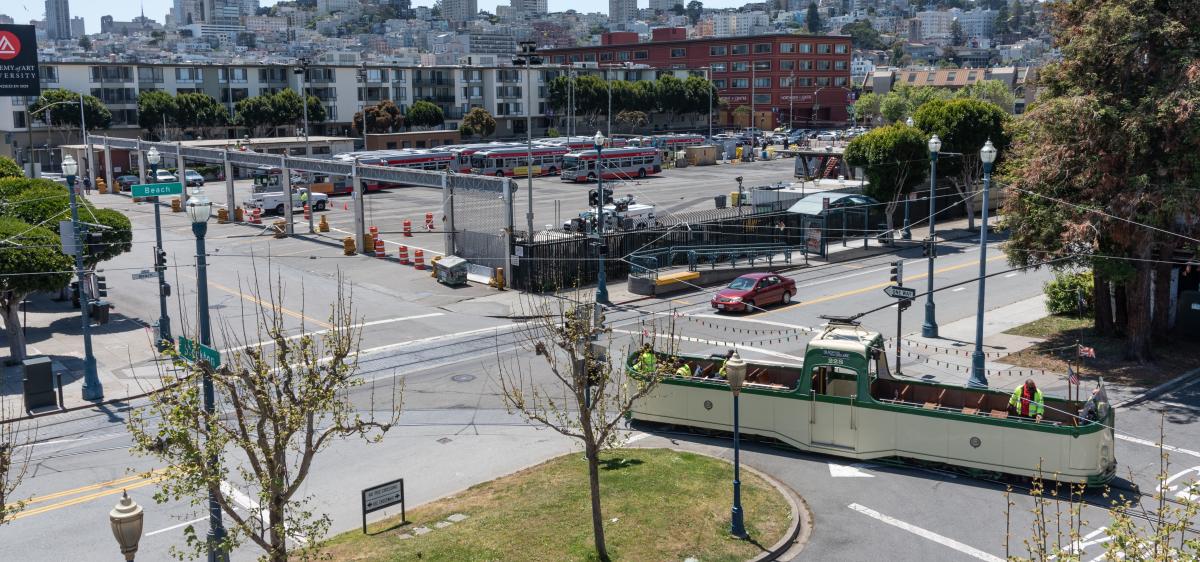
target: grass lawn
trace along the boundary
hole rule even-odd
[[[1005,357],[1003,361],[1017,366],[1066,373],[1067,359],[1071,359],[1073,367],[1079,370],[1082,360],[1082,372],[1085,377],[1100,375],[1107,381],[1125,385],[1152,386],[1198,367],[1195,351],[1184,345],[1159,345],[1154,348],[1155,363],[1143,365],[1124,359],[1125,341],[1119,338],[1101,337],[1094,335],[1093,319],[1062,315],[1051,315],[1006,331],[1011,334],[1045,339],[1045,341],[1021,352]],[[1096,350],[1096,358],[1078,359],[1074,349],[1054,350],[1077,342]]]
[[[335,560],[510,561],[566,561],[594,559],[586,460],[577,452],[471,488],[459,494],[407,511],[409,523],[403,525],[397,516],[371,525],[367,536],[356,530],[333,538],[327,551]],[[793,519],[788,502],[771,485],[749,472],[742,472],[742,496],[750,542],[729,538],[732,465],[706,456],[660,449],[622,449],[604,455],[600,472],[603,516],[609,554],[615,561],[681,561],[690,556],[705,562],[748,560],[780,540]],[[434,526],[457,513],[468,518],[443,529]],[[422,526],[432,531],[413,537],[413,529]]]

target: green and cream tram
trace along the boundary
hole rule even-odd
[[[1009,415],[1008,404],[1012,391],[979,389],[894,378],[889,372],[881,336],[852,324],[832,324],[808,343],[802,366],[748,361],[746,380],[740,395],[740,432],[776,440],[799,449],[858,459],[902,458],[953,465],[981,473],[1001,473],[1092,485],[1105,483],[1115,475],[1114,436],[1114,411],[1106,406],[1099,422],[1079,422],[1084,402],[1047,397],[1042,422]],[[687,363],[692,377],[664,377],[651,393],[634,404],[630,420],[725,431],[732,431],[732,392],[718,373],[724,357],[679,356],[659,357],[659,361]],[[630,356],[627,367],[636,385],[636,354]]]

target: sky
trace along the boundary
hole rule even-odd
[[[99,2],[92,0],[70,0],[70,12],[72,17],[84,17],[87,34],[98,33],[100,29],[100,18],[105,15],[112,15],[116,21],[128,21],[139,15],[141,9],[138,0],[119,0],[115,2]],[[45,10],[44,0],[6,0],[0,9],[0,13],[12,16],[17,24],[24,24],[33,19],[43,19]],[[548,6],[551,12],[573,9],[585,12],[607,12],[608,6],[607,0],[549,0]],[[143,0],[146,16],[162,24],[165,15],[173,4],[172,0]],[[750,0],[708,0],[703,3],[708,7],[733,7],[742,5]],[[509,0],[478,0],[479,9],[494,13],[497,2],[508,6]],[[434,0],[413,0],[413,6],[431,6]],[[266,6],[273,5],[277,0],[262,0],[261,5]],[[649,0],[639,0],[639,7],[648,8]]]

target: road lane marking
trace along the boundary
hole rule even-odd
[[[519,323],[478,329],[435,336],[413,340],[403,341],[360,350],[357,355],[365,355],[423,343],[429,343],[483,333],[490,331],[495,331],[496,335],[525,328],[524,323]]]
[[[208,516],[207,515],[198,518],[171,526],[144,534],[145,538],[180,528],[196,523],[207,520]]]
[[[1158,448],[1159,444],[1152,441],[1134,437],[1117,433],[1115,437],[1122,440],[1151,447]],[[1170,445],[1162,444],[1162,448],[1168,451],[1176,452],[1200,458],[1200,452],[1190,450],[1176,447]]]
[[[885,282],[822,297],[806,300],[782,307],[767,311],[763,314],[770,314],[808,305],[835,300],[890,286],[891,282]],[[958,265],[946,267],[935,271],[935,273],[943,273],[974,266],[977,264],[964,263]],[[914,280],[926,277],[927,273],[922,273],[911,277],[907,277],[906,280]],[[999,255],[988,259],[988,262],[1007,259],[1005,255]]]
[[[354,325],[355,328],[362,328],[392,323],[440,316],[444,315],[444,313],[431,313],[402,317],[372,321]],[[297,334],[283,338],[287,341],[298,339],[308,336],[320,335],[329,332],[331,329],[323,329],[314,331]],[[220,350],[223,352],[232,352],[250,348],[260,344],[247,344]],[[274,340],[266,340],[261,342],[262,345],[267,346],[274,344]]]
[[[119,487],[124,484],[138,480],[143,479],[143,475],[132,475],[121,478],[75,488],[73,489],[33,497],[26,501],[26,504],[33,504],[78,494],[107,487]]]
[[[36,515],[87,502],[107,496],[123,493],[127,490],[131,490],[158,483],[166,477],[161,474],[156,474],[142,480],[121,485],[115,488],[105,490],[32,509],[22,511],[13,516],[10,520],[15,520]]]
[[[851,509],[885,523],[919,536],[980,560],[991,562],[1004,562],[1004,559],[920,527],[910,524],[856,503],[847,506]]]
[[[1018,274],[1014,272],[1015,273],[1011,273],[1004,275],[1004,278],[1009,278],[1016,277]]]
[[[960,286],[953,289],[952,288],[952,292],[958,292],[966,290],[966,287],[964,286]]]

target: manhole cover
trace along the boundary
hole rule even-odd
[[[437,440],[437,442],[441,444],[446,444],[452,441],[450,438],[444,437]]]
[[[476,375],[466,374],[460,374],[451,377],[454,382],[464,383],[472,381],[476,379]]]

